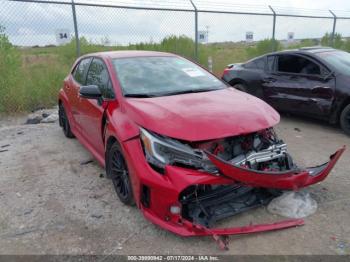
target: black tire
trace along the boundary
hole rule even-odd
[[[234,88],[238,90],[243,92],[247,92],[246,86],[244,84],[238,83],[239,84],[234,84],[233,87]]]
[[[120,201],[126,205],[131,206],[135,204],[133,194],[128,168],[120,146],[116,141],[110,148],[107,153],[106,169],[107,177],[111,179],[113,183],[116,192]]]
[[[340,123],[341,127],[346,134],[350,136],[350,104],[343,109],[343,110],[340,116]]]
[[[67,118],[66,112],[62,103],[59,106],[59,124],[62,128],[64,135],[68,138],[73,138],[75,137],[71,130],[68,117]]]

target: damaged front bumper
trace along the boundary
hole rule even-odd
[[[345,145],[343,147],[330,156],[330,161],[322,165],[301,170],[290,170],[283,172],[267,172],[252,170],[231,164],[206,151],[209,158],[220,171],[224,175],[238,182],[251,186],[256,187],[271,188],[285,190],[295,190],[314,184],[323,180],[326,178],[334,166],[345,150]]]
[[[281,221],[276,223],[249,225],[241,227],[221,228],[215,228],[215,222],[240,212],[266,204],[275,196],[268,189],[272,188],[293,190],[313,184],[323,180],[329,173],[346,148],[344,147],[331,156],[329,162],[318,167],[309,168],[299,172],[273,173],[267,173],[244,169],[228,163],[209,153],[208,158],[220,169],[220,174],[214,175],[203,171],[176,166],[166,165],[163,175],[147,163],[140,140],[136,138],[123,142],[123,149],[128,164],[135,200],[145,217],[153,223],[180,236],[212,236],[223,250],[227,248],[227,243],[224,236],[262,232],[300,226],[304,224],[303,219],[294,219]],[[192,197],[189,191],[193,187],[210,187],[214,189]],[[204,215],[199,213],[204,210]]]

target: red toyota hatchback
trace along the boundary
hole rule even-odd
[[[297,190],[325,179],[343,152],[343,147],[330,157],[330,161],[320,166],[309,168],[298,168],[287,151],[287,146],[275,133],[273,128],[280,120],[278,113],[262,100],[227,86],[219,79],[196,64],[174,54],[155,52],[133,51],[119,51],[90,54],[79,58],[64,81],[64,85],[59,94],[59,109],[60,123],[66,136],[70,138],[75,137],[88,149],[106,170],[107,177],[112,180],[118,197],[124,203],[130,205],[135,203],[145,216],[155,224],[182,236],[210,235],[216,236],[247,233],[284,228],[303,224],[303,220],[291,220],[270,224],[224,229],[213,228],[217,221],[247,210],[266,204],[283,190]]]

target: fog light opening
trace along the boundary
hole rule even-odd
[[[181,212],[181,207],[178,205],[174,205],[170,206],[170,213],[174,215],[179,215]]]

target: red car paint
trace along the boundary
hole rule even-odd
[[[277,112],[264,102],[247,94],[233,90],[232,88],[204,93],[176,95],[165,97],[138,99],[123,97],[117,74],[114,70],[111,60],[115,58],[142,56],[175,56],[169,53],[126,51],[98,53],[89,55],[80,58],[93,57],[101,58],[105,62],[117,98],[110,101],[104,101],[101,106],[96,100],[79,98],[79,85],[69,73],[59,94],[59,101],[65,107],[72,131],[79,141],[91,152],[101,165],[105,166],[106,145],[111,138],[115,138],[121,145],[128,167],[136,204],[149,220],[165,229],[183,236],[208,235],[226,235],[248,233],[285,228],[304,224],[302,220],[290,220],[274,224],[249,226],[244,228],[210,229],[196,225],[176,215],[170,214],[170,206],[179,204],[179,194],[189,186],[198,184],[213,185],[233,184],[237,181],[250,182],[262,174],[249,173],[249,181],[245,181],[244,176],[238,177],[241,173],[232,167],[227,167],[222,161],[216,164],[225,176],[215,176],[211,174],[193,169],[167,165],[163,176],[154,170],[146,161],[139,136],[141,127],[148,129],[162,135],[193,142],[239,135],[258,131],[276,125],[279,121],[279,116]],[[146,185],[151,189],[150,206],[146,208],[141,203],[141,185]],[[327,175],[344,149],[334,156],[322,175],[322,179]],[[317,180],[308,179],[309,174],[302,174],[304,185],[315,184]],[[288,183],[288,189],[298,188],[302,184],[293,185],[293,180]],[[264,186],[267,181],[259,179],[255,186]],[[273,178],[267,178],[268,184],[274,186]],[[216,157],[210,156],[214,164]],[[261,177],[270,177],[267,173]]]
[[[317,167],[305,169],[306,170],[299,170],[283,172],[264,172],[254,171],[236,166],[219,159],[215,156],[213,154],[207,153],[210,159],[220,170],[223,174],[234,179],[234,180],[251,186],[271,188],[287,190],[296,190],[324,180],[345,150],[345,146],[331,156],[329,162]],[[317,169],[314,174],[309,173],[312,169]]]
[[[127,99],[125,103],[126,113],[140,126],[159,134],[178,139],[189,141],[201,141],[245,134],[264,129],[276,125],[280,119],[278,113],[263,101],[250,95],[238,91],[232,88],[228,88],[222,90],[200,93],[172,96],[141,99]]]

